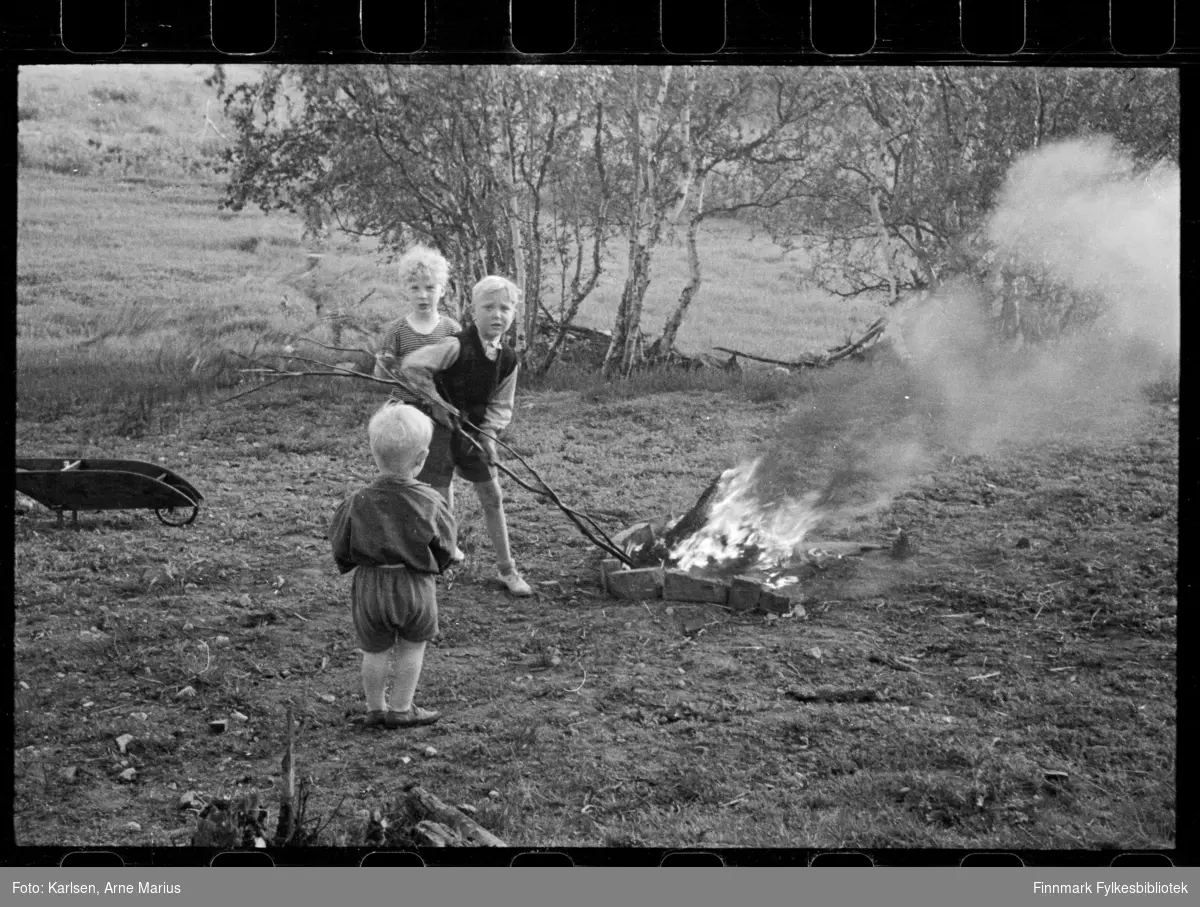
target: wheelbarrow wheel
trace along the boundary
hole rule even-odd
[[[196,519],[199,509],[198,505],[192,505],[189,507],[183,507],[177,508],[173,506],[155,509],[155,513],[161,522],[169,526],[178,527],[189,525]]]

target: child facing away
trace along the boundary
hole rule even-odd
[[[422,669],[426,642],[438,634],[435,578],[451,564],[456,545],[456,525],[444,498],[434,489],[416,479],[428,455],[434,428],[429,418],[415,408],[402,403],[388,402],[372,416],[368,426],[370,450],[380,473],[372,483],[354,493],[339,506],[330,523],[329,536],[335,561],[341,573],[354,572],[351,599],[352,620],[363,656],[362,679],[367,706],[363,726],[393,729],[431,724],[441,717],[439,712],[418,707],[412,701]],[[392,705],[388,705],[386,693],[390,658],[394,658]]]
[[[473,323],[455,336],[415,350],[400,363],[400,378],[429,396],[441,399],[453,413],[459,413],[480,429],[494,435],[506,428],[512,418],[518,367],[516,353],[501,339],[513,323],[521,296],[519,288],[505,277],[487,276],[472,288]],[[514,596],[532,596],[532,589],[520,575],[511,554],[501,488],[495,467],[496,449],[490,438],[476,435],[484,453],[453,429],[453,421],[446,409],[433,405],[428,411],[435,423],[430,455],[419,478],[435,487],[452,506],[452,482],[455,472],[473,484],[482,508],[485,524],[496,555],[500,581]]]
[[[463,330],[458,322],[439,313],[439,303],[445,293],[449,278],[449,263],[439,252],[418,243],[408,249],[397,262],[400,296],[408,308],[407,312],[388,326],[381,346],[376,356],[375,377],[385,379],[408,354],[422,347],[456,335]],[[403,388],[393,387],[392,399],[412,404],[423,402]]]

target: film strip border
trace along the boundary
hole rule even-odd
[[[745,58],[853,59],[887,62],[1002,60],[1074,63],[1089,61],[1178,63],[1196,56],[1200,46],[1199,13],[1188,0],[889,0],[550,0],[269,0],[62,0],[48,4],[13,4],[0,17],[0,46],[12,62],[67,62],[73,58],[167,59],[190,55],[264,58],[305,56],[373,59],[380,55],[420,57],[459,55],[529,58],[558,57],[578,62],[601,58],[669,55],[718,61]]]
[[[668,868],[697,867],[836,867],[851,868],[925,866],[973,868],[996,867],[1050,868],[1103,867],[1118,869],[1150,868],[1165,869],[1178,865],[1165,853],[1130,851],[972,851],[958,852],[921,850],[865,852],[849,849],[823,851],[739,849],[678,849],[672,850],[605,848],[482,847],[392,850],[308,848],[268,853],[261,850],[221,851],[203,848],[140,848],[81,850],[66,848],[26,848],[21,851],[18,865],[61,866],[67,868],[101,867],[208,866],[224,868],[310,866],[379,868],[438,866],[586,867],[653,866]]]
[[[1188,0],[1099,0],[1081,10],[1066,0],[734,0],[661,0],[658,4],[625,0],[555,0],[551,6],[530,0],[179,0],[174,5],[148,0],[63,0],[46,5],[15,4],[0,14],[0,45],[9,61],[166,61],[196,57],[305,57],[368,61],[380,55],[420,59],[442,55],[500,59],[559,58],[570,61],[669,54],[715,61],[753,58],[819,62],[829,59],[882,62],[942,61],[1091,62],[1177,64],[1197,56],[1200,32]],[[950,853],[912,850],[857,852],[772,851],[576,852],[570,850],[474,851],[470,863],[477,865],[771,865],[1166,866],[1171,858],[1163,853],[1055,852]],[[58,848],[21,848],[20,863],[69,866],[240,865],[276,861],[266,854],[216,854],[193,850],[147,848],[87,851]],[[464,865],[463,854],[428,855],[340,851],[304,854],[306,865]]]

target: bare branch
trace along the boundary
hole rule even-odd
[[[509,444],[497,436],[473,424],[442,399],[406,382],[385,364],[380,367],[390,377],[384,378],[336,365],[332,366],[310,357],[285,355],[288,360],[316,366],[310,369],[290,369],[267,365],[242,371],[275,376],[276,380],[264,386],[289,378],[310,377],[347,377],[365,380],[375,384],[399,388],[447,413],[454,429],[486,456],[487,451],[477,438],[482,437],[502,446],[533,477],[535,484],[527,481],[502,463],[492,461],[492,465],[530,492],[548,499],[565,514],[587,539],[607,553],[628,565],[632,565],[632,560],[608,535],[592,517],[565,504],[559,495],[529,463]],[[311,338],[299,339],[327,349],[346,351],[346,348],[333,347]],[[248,391],[221,402],[227,402],[253,392]],[[363,349],[357,351],[373,356],[372,351]]]

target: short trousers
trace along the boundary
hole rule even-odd
[[[496,473],[495,467],[489,465],[485,454],[460,434],[435,423],[429,454],[424,467],[417,477],[419,481],[441,488],[448,486],[456,472],[470,483],[489,482]]]
[[[388,652],[398,637],[409,642],[423,642],[433,639],[439,632],[434,575],[410,570],[403,567],[384,567],[358,566],[353,577],[351,604],[352,617],[360,648],[369,653]]]

